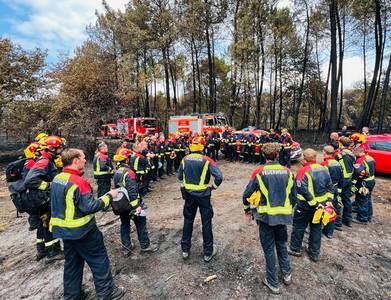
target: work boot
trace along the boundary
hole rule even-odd
[[[302,256],[302,253],[299,251],[295,251],[289,248],[287,252],[288,252],[288,254],[293,256],[300,257]]]
[[[213,245],[213,251],[211,255],[204,255],[204,261],[206,262],[210,262],[213,257],[217,254],[217,249],[216,245]]]
[[[362,221],[358,219],[353,218],[352,221],[354,223],[363,225],[367,225],[368,223],[369,222]]]
[[[264,278],[263,283],[272,293],[277,295],[281,293],[279,287],[275,287],[270,284],[267,280],[268,279]]]
[[[123,244],[122,248],[122,252],[124,257],[128,257],[132,252],[133,248],[134,250],[134,245],[135,244],[131,243],[130,246],[124,246]]]
[[[145,253],[151,253],[155,252],[160,248],[156,245],[154,245],[150,244],[147,248],[142,248],[141,247],[140,252]]]
[[[189,252],[187,251],[183,251],[182,253],[182,257],[185,261],[186,260],[189,258]]]
[[[62,250],[61,249],[60,243],[59,241],[48,247],[47,248],[47,255],[45,263],[48,264],[53,262],[57,260],[62,260],[64,259],[64,255]]]
[[[323,235],[329,239],[332,239],[333,237],[333,235],[328,233],[329,234],[323,233]]]
[[[318,262],[320,259],[320,255],[316,255],[311,252],[307,247],[306,250],[306,251],[310,260],[314,262]]]
[[[98,300],[116,300],[122,298],[126,292],[126,290],[124,287],[120,287],[114,286],[113,290],[112,291],[109,295],[101,297],[97,297]]]
[[[335,226],[335,228],[334,229],[338,231],[343,231],[342,226]]]
[[[33,215],[34,216],[29,215],[28,220],[29,225],[29,229],[27,230],[31,231],[36,230],[38,228],[39,224],[39,218],[37,216]]]
[[[40,242],[42,243],[38,243],[36,244],[37,252],[36,257],[36,261],[39,261],[47,256],[47,253],[45,247],[44,242]]]
[[[285,285],[289,286],[292,282],[292,273],[290,273],[286,275],[283,275],[283,281]]]

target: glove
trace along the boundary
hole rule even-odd
[[[359,194],[361,194],[365,196],[369,194],[369,189],[364,186],[362,187],[358,190]]]

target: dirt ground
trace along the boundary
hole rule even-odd
[[[251,173],[255,166],[241,163],[218,162],[224,174],[224,181],[218,190],[214,192],[212,198],[214,210],[213,226],[215,242],[218,248],[218,256],[209,263],[204,263],[202,257],[202,236],[199,214],[196,218],[193,235],[193,245],[190,259],[185,262],[181,259],[180,244],[183,223],[182,212],[183,203],[176,178],[172,176],[153,184],[153,191],[145,198],[147,205],[148,227],[151,240],[159,245],[160,249],[154,254],[140,254],[138,244],[130,257],[124,257],[121,252],[119,233],[120,220],[111,212],[97,213],[98,224],[104,235],[111,262],[112,271],[117,283],[128,289],[125,299],[324,299],[391,299],[391,177],[378,177],[373,195],[374,209],[373,222],[369,225],[356,225],[352,228],[344,227],[342,232],[336,232],[332,240],[322,239],[321,262],[312,263],[306,255],[300,258],[291,258],[294,272],[292,285],[288,287],[283,286],[281,295],[273,297],[262,284],[265,266],[258,236],[257,225],[253,222],[249,224],[244,221],[241,200],[242,193]],[[15,210],[8,198],[8,194],[3,175],[0,179],[0,255],[4,258],[0,265],[0,299],[57,299],[62,297],[63,262],[57,262],[48,266],[34,260],[35,250],[35,232],[28,232],[27,217],[24,213],[20,218],[15,218]],[[83,284],[89,295],[89,299],[93,299],[95,294],[91,273],[86,266]],[[208,283],[204,283],[204,278],[215,274],[218,278]],[[91,179],[91,169],[86,177]],[[136,239],[134,232],[131,236]]]

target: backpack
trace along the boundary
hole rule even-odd
[[[130,199],[127,191],[124,184],[123,183],[124,180],[126,175],[125,169],[118,184],[119,188],[118,189],[118,196],[112,200],[111,204],[113,211],[114,214],[117,215],[125,214],[130,212],[131,205],[130,204]]]
[[[24,166],[25,163],[27,159],[25,158],[14,161],[8,164],[6,168],[6,181],[9,182],[15,182],[21,179],[22,179],[22,173]]]

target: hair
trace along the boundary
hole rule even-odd
[[[328,145],[324,147],[323,150],[324,151],[326,155],[333,155],[334,151],[334,148],[332,146]]]
[[[304,150],[303,155],[304,159],[308,162],[312,161],[316,161],[317,152],[313,149],[312,148],[308,148]]]
[[[331,132],[330,137],[330,138],[334,137],[338,138],[335,140],[338,140],[339,136],[337,132]]]
[[[349,139],[351,138],[345,137],[344,136],[339,139],[339,140],[341,144],[345,147],[349,147],[351,145],[352,141]]]
[[[360,146],[356,146],[353,150],[353,153],[358,155],[361,154],[365,153],[365,149],[364,148]]]
[[[274,160],[276,159],[281,147],[278,143],[266,143],[262,148],[262,150],[267,160]]]
[[[106,144],[106,143],[102,141],[102,142],[99,143],[97,147],[99,149],[97,150],[102,150],[102,149]]]
[[[61,157],[63,164],[64,167],[72,165],[74,159],[79,158],[80,158],[83,152],[82,150],[74,148],[67,148],[63,150],[61,154]]]

